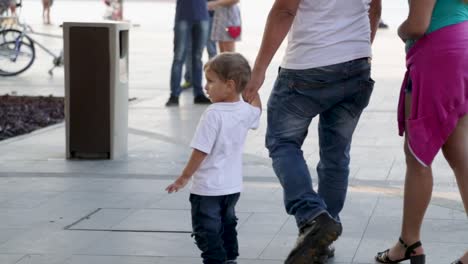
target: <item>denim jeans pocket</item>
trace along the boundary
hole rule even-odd
[[[324,78],[313,77],[308,81],[296,80],[292,80],[289,85],[290,94],[285,103],[290,111],[301,117],[312,118],[343,98],[343,94],[339,92],[339,87],[331,81]]]
[[[355,116],[357,116],[361,114],[364,109],[368,106],[375,82],[373,79],[370,78],[366,80],[360,80],[359,83],[359,87],[358,92],[353,95],[353,100],[352,109]]]
[[[290,87],[290,88],[294,89],[298,91],[304,91],[312,89],[318,89],[327,87],[331,83],[325,79],[313,78],[309,80],[295,80],[291,82]]]

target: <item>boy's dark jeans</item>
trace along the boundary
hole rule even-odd
[[[239,256],[236,226],[237,226],[237,218],[235,214],[235,206],[239,198],[240,193],[220,196],[203,196],[194,194],[190,194],[193,233],[198,247],[202,252],[201,256],[204,264],[221,264],[228,260],[234,260]]]

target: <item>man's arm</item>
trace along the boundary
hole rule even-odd
[[[381,0],[371,0],[369,11],[369,16],[371,31],[371,44],[374,41],[378,27],[380,21],[381,15],[382,5]]]
[[[168,193],[176,192],[185,187],[188,182],[197,169],[198,169],[203,161],[207,155],[207,154],[203,152],[196,149],[193,149],[190,159],[182,173],[175,182],[167,187],[166,186],[166,191],[170,192]]]
[[[424,35],[428,28],[430,24],[431,19],[436,0],[411,0],[409,9],[409,13],[408,17],[400,26],[398,30],[398,34],[403,41],[410,40],[416,40],[420,38]]]
[[[243,94],[246,101],[251,102],[255,97],[258,91],[264,82],[266,69],[267,69],[273,57],[291,28],[293,22],[301,0],[276,0],[268,16],[261,45],[252,71],[252,77],[246,87],[244,94]]]

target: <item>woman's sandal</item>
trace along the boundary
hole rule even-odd
[[[415,255],[411,256],[411,254],[417,253],[414,250],[417,248],[422,246],[421,242],[419,241],[409,246],[400,238],[399,237],[399,242],[404,246],[402,247],[406,248],[405,257],[401,259],[397,260],[391,260],[388,255],[389,255],[390,248],[382,252],[380,252],[375,256],[375,260],[378,262],[383,263],[398,263],[409,259],[411,264],[425,264],[425,256],[424,254],[420,255]]]

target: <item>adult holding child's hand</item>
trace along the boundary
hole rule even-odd
[[[242,95],[245,101],[250,103],[258,96],[258,92],[262,86],[264,82],[265,78],[265,71],[262,71],[258,72],[253,72],[251,78],[247,84],[245,89]]]
[[[361,115],[368,104],[373,89],[374,81],[370,78],[371,68],[370,62],[371,46],[380,18],[381,0],[275,0],[268,16],[263,37],[252,72],[252,76],[245,89],[243,96],[246,101],[253,102],[264,81],[266,71],[282,42],[287,38],[287,47],[274,85],[268,101],[266,138],[265,142],[272,160],[273,168],[283,188],[284,205],[287,213],[295,217],[299,233],[297,243],[286,259],[285,264],[302,263],[322,263],[335,254],[332,243],[342,234],[342,226],[339,215],[343,208],[347,191],[350,168],[350,154],[352,137]],[[320,155],[316,170],[319,180],[318,189],[314,190],[309,169],[303,154],[302,145],[306,138],[313,118],[319,118],[318,132]]]

